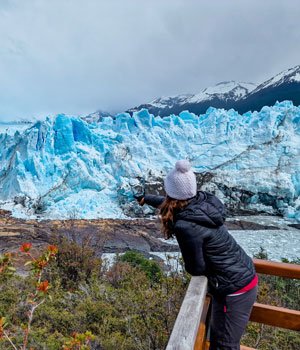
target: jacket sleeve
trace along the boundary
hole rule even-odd
[[[144,203],[153,207],[157,208],[162,204],[165,199],[165,197],[164,196],[150,195],[145,195],[144,198]]]
[[[204,275],[206,271],[206,266],[204,258],[203,249],[203,239],[197,231],[197,225],[181,221],[181,223],[176,223],[175,232],[178,243],[181,251],[185,266],[186,271],[193,276],[197,276]]]

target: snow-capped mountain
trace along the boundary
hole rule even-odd
[[[272,78],[263,83],[256,88],[252,93],[256,93],[257,91],[271,87],[275,87],[279,86],[283,84],[300,83],[300,65],[298,65],[293,68],[283,71]]]
[[[188,99],[189,98],[193,96],[192,94],[182,94],[184,95],[171,96],[158,98],[149,103],[149,106],[153,106],[159,108],[170,108],[178,104],[180,105],[185,104]],[[131,111],[132,112],[134,112],[133,108]]]
[[[259,112],[239,114],[235,111],[211,108],[204,114],[200,116],[187,112],[181,112],[179,116],[155,117],[146,110],[134,112],[132,116],[127,113],[118,114],[115,118],[105,117],[97,124],[89,124],[80,118],[61,115],[38,122],[23,132],[18,132],[13,135],[0,134],[0,199],[2,208],[12,209],[14,215],[29,218],[40,214],[44,218],[68,218],[75,213],[78,218],[122,218],[137,214],[139,210],[150,210],[146,208],[141,209],[133,198],[133,193],[145,186],[148,192],[162,190],[162,180],[178,159],[190,159],[199,181],[199,187],[214,192],[231,208],[239,210],[250,210],[258,212],[280,213],[288,217],[300,220],[300,108],[287,101],[271,107],[265,107]]]
[[[245,112],[249,110],[258,110],[266,105],[273,105],[277,101],[290,100],[296,105],[300,105],[300,65],[289,69],[282,72],[278,74],[272,78],[264,82],[236,103],[234,107],[237,110],[241,113]]]
[[[264,105],[272,106],[278,101],[291,100],[296,105],[300,105],[300,65],[284,71],[259,85],[251,83],[240,83],[232,81],[226,82],[222,82],[212,87],[204,89],[200,93],[159,98],[151,102],[128,110],[129,114],[146,107],[154,115],[167,116],[173,114],[178,114],[185,109],[196,114],[202,114],[206,112],[207,108],[211,107],[228,109],[233,108],[240,113],[249,111],[260,110]]]
[[[222,82],[212,87],[207,88],[200,92],[200,93],[193,96],[187,100],[187,103],[197,103],[202,102],[208,100],[213,100],[217,98],[222,101],[236,101],[242,98],[258,86],[252,83],[246,83],[242,82],[238,83],[234,81],[229,81],[227,82]]]
[[[199,94],[189,94],[159,98],[147,104],[144,104],[128,110],[129,114],[144,108],[148,109],[150,113],[152,113],[156,115],[165,116],[172,114],[177,114],[184,110],[188,110],[193,113],[200,114],[205,113],[208,107],[223,108],[230,108],[237,101],[242,98],[257,87],[255,84],[251,83],[236,82],[232,81],[228,81],[219,83],[215,86],[203,89]]]

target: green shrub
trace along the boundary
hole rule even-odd
[[[72,265],[72,254],[68,254],[69,242],[58,251],[62,253],[60,263],[53,262],[50,269],[46,271],[52,286],[48,293],[52,297],[36,309],[31,327],[28,348],[51,350],[61,350],[65,344],[76,340],[76,334],[83,335],[91,332],[94,336],[89,345],[89,349],[115,350],[164,349],[166,345],[185,294],[189,278],[183,274],[164,274],[158,263],[146,259],[142,254],[132,251],[126,253],[110,268],[101,270],[101,264],[95,263],[95,255],[91,246],[83,259],[80,259],[82,248],[78,247],[80,254],[74,254],[76,277],[70,272],[68,265]],[[14,335],[13,340],[19,343],[23,336],[23,326],[26,320],[26,296],[32,293],[32,283],[28,283],[28,277],[15,276],[0,280],[0,317],[5,316],[8,328]],[[242,343],[260,350],[274,349],[287,350],[295,350],[300,348],[300,334],[296,332],[250,323]],[[260,275],[259,280],[259,302],[299,309],[299,281]],[[0,342],[0,350],[10,350],[10,344],[3,338]],[[266,254],[262,249],[259,254],[265,258]]]
[[[134,267],[137,267],[144,271],[147,276],[151,281],[155,283],[159,283],[161,281],[162,275],[163,275],[162,270],[158,263],[154,261],[152,261],[146,258],[140,253],[136,251],[127,251],[126,253],[121,256],[120,256],[119,260],[123,262],[127,262],[128,263]]]
[[[27,348],[40,349],[61,350],[65,342],[72,342],[71,334],[84,334],[89,331],[95,336],[89,345],[91,349],[122,349],[126,350],[149,349],[163,349],[172,329],[186,289],[186,280],[179,276],[164,276],[160,270],[153,268],[154,264],[144,264],[137,266],[133,266],[126,262],[119,261],[110,268],[97,274],[92,274],[88,279],[84,278],[76,284],[72,281],[72,289],[66,289],[61,280],[67,278],[67,273],[60,276],[61,268],[57,263],[48,273],[51,278],[51,287],[48,294],[52,297],[41,305],[35,312]],[[1,299],[1,312],[7,318],[10,331],[15,335],[12,339],[18,343],[22,336],[22,324],[26,318],[26,313],[24,309],[24,295],[30,294],[30,287],[26,284],[27,280],[22,277],[12,276],[7,283],[0,283]],[[0,344],[0,350],[9,350],[11,345],[3,338]],[[146,268],[145,272],[141,267]],[[159,271],[159,280],[157,277]]]

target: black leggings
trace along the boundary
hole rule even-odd
[[[257,294],[257,285],[255,288],[243,294],[235,296],[228,296],[221,298],[214,297],[212,303],[211,329],[210,330],[210,350],[240,350],[240,340],[244,332],[248,322],[254,302],[255,302]]]

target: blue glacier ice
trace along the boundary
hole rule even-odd
[[[0,132],[0,207],[12,210],[15,216],[33,218],[40,212],[43,218],[67,218],[73,215],[85,218],[124,218],[128,214],[124,210],[124,202],[134,207],[133,189],[142,180],[152,182],[164,177],[178,159],[189,159],[198,174],[210,174],[212,181],[203,184],[203,188],[215,192],[225,203],[234,200],[228,194],[228,189],[234,189],[234,193],[248,193],[248,207],[254,210],[274,213],[275,209],[287,217],[300,219],[300,108],[287,100],[270,107],[264,107],[258,112],[248,112],[242,115],[233,110],[209,108],[205,114],[198,116],[187,111],[164,118],[152,116],[145,109],[130,115],[126,113],[119,114],[115,118],[105,117],[99,123],[89,124],[80,118],[61,114],[36,123],[27,129],[10,133]]]

